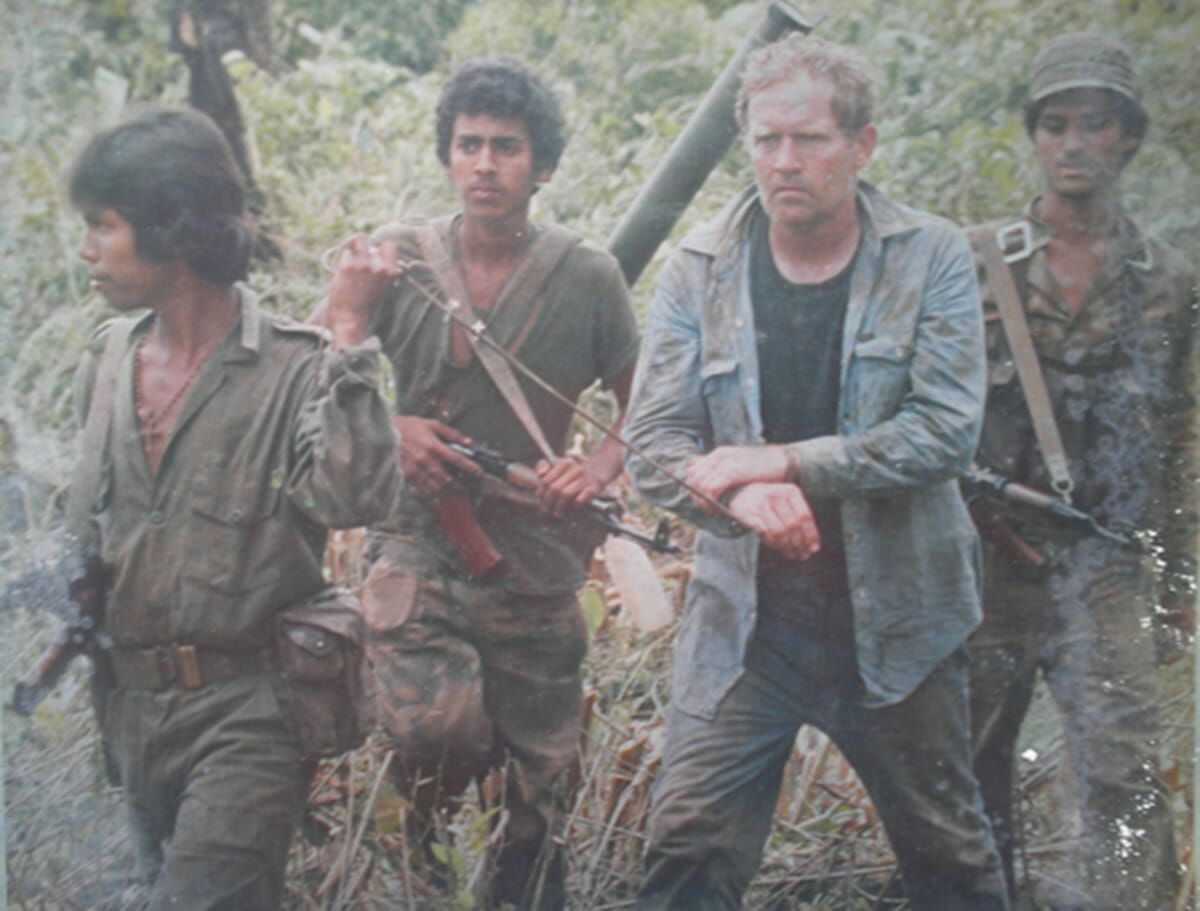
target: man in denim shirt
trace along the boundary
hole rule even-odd
[[[970,764],[964,640],[979,621],[978,543],[954,480],[969,462],[978,437],[985,383],[979,298],[970,251],[962,234],[946,221],[894,204],[856,177],[874,149],[870,82],[860,61],[834,45],[798,34],[751,55],[737,107],[757,184],[715,221],[693,233],[663,269],[643,345],[626,429],[635,446],[689,481],[690,492],[638,456],[627,459],[628,471],[643,494],[700,525],[687,607],[677,642],[672,706],[662,775],[656,785],[640,908],[737,908],[760,860],[787,759],[800,724],[813,723],[830,735],[862,777],[891,836],[913,909],[1006,909],[1003,877]]]

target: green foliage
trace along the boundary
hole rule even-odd
[[[92,131],[115,118],[127,99],[177,100],[183,97],[178,68],[165,47],[166,27],[159,8],[150,0],[131,0],[90,7],[81,22],[78,8],[68,0],[19,1],[5,4],[5,40],[0,48],[0,93],[5,109],[0,121],[0,170],[3,174],[4,206],[0,208],[0,375],[4,378],[0,412],[18,427],[23,464],[54,481],[62,480],[71,428],[70,379],[88,333],[104,314],[98,300],[88,298],[87,273],[74,252],[82,235],[78,216],[67,207],[61,181],[70,161]]]
[[[611,232],[762,11],[757,3],[639,0],[508,0],[333,4],[330,0],[282,0],[276,3],[277,49],[289,64],[264,73],[247,60],[230,60],[246,120],[256,175],[267,202],[264,223],[284,251],[284,260],[252,278],[274,308],[302,317],[319,301],[327,278],[319,256],[351,234],[403,215],[447,211],[456,204],[433,150],[433,109],[444,75],[470,56],[510,53],[529,61],[558,92],[568,118],[569,144],[557,173],[535,200],[535,217],[563,222],[600,242]],[[1076,0],[940,0],[904,6],[877,0],[847,0],[817,28],[819,34],[857,46],[877,70],[880,142],[867,176],[899,199],[967,223],[1019,210],[1039,185],[1018,114],[1030,60],[1041,42],[1059,31],[1087,26],[1119,33],[1138,54],[1152,122],[1145,144],[1123,177],[1124,202],[1149,229],[1194,250],[1200,215],[1193,149],[1200,138],[1196,86],[1200,84],[1200,20],[1185,3],[1106,0],[1085,6]],[[69,0],[9,0],[0,69],[5,115],[0,121],[0,153],[6,204],[0,214],[0,372],[7,378],[0,411],[53,453],[61,452],[70,424],[66,392],[79,345],[101,313],[74,253],[80,227],[62,198],[61,175],[90,132],[114,118],[126,98],[177,102],[186,97],[186,70],[166,48],[165,4],[151,0],[92,3],[81,20]],[[743,151],[736,147],[707,182],[671,240],[716,209],[750,178]],[[636,306],[644,312],[664,245],[635,291]],[[387,42],[410,35],[426,57],[406,56]],[[36,460],[57,477],[61,458]]]
[[[433,109],[444,75],[469,56],[510,53],[528,61],[557,90],[567,114],[570,140],[558,172],[535,200],[535,217],[566,223],[599,242],[611,232],[762,11],[759,4],[724,0],[363,0],[275,0],[276,48],[284,64],[267,73],[245,60],[231,60],[269,229],[285,257],[260,268],[251,278],[272,308],[303,316],[317,303],[327,282],[320,255],[350,235],[403,215],[449,212],[456,203],[433,149]],[[1059,31],[1089,27],[1118,33],[1133,47],[1141,68],[1152,125],[1143,147],[1122,179],[1125,204],[1144,225],[1194,254],[1200,223],[1200,184],[1193,150],[1200,141],[1200,23],[1191,0],[928,0],[904,5],[878,0],[842,0],[817,33],[858,47],[879,73],[877,117],[881,141],[867,176],[898,199],[967,223],[1016,211],[1037,191],[1038,178],[1018,113],[1037,46]],[[166,48],[166,0],[90,0],[82,14],[75,0],[6,0],[0,58],[0,182],[0,412],[18,432],[22,468],[62,481],[71,431],[71,375],[85,340],[105,312],[75,254],[82,227],[61,192],[63,173],[90,133],[113,120],[126,99],[178,102],[186,98],[186,69]],[[668,697],[669,633],[647,643],[630,630],[603,624],[607,595],[591,588],[584,598],[596,636],[586,672],[598,699],[572,844],[591,900],[629,888],[643,846],[635,823],[626,828],[619,810],[640,805],[650,772],[640,766],[618,805],[612,802],[612,757],[629,739],[653,741]],[[717,209],[750,178],[744,153],[736,147],[719,166],[677,227],[672,240]],[[11,763],[28,795],[43,791],[40,753]],[[88,848],[60,867],[81,876],[94,856],[116,856]],[[634,292],[643,313],[664,246]],[[460,849],[476,857],[487,825],[463,832]],[[29,868],[20,880],[34,890],[58,878]],[[31,799],[23,819],[56,820]],[[819,823],[842,822],[840,809]],[[82,713],[72,720],[91,730]]]
[[[363,0],[350,4],[332,0],[293,0],[282,9],[281,33],[288,38],[295,37],[295,26],[304,21],[321,30],[337,30],[352,45],[356,54],[372,59],[378,59],[422,73],[431,70],[440,57],[442,39],[458,22],[464,11],[477,0]],[[291,60],[297,44],[287,39],[283,56]]]
[[[590,584],[584,588],[580,598],[581,605],[590,635],[595,635],[607,617],[608,609],[604,594],[597,586]]]

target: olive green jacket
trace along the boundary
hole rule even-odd
[[[378,341],[339,352],[332,351],[324,332],[263,313],[252,293],[241,287],[241,315],[198,373],[173,426],[158,473],[150,474],[134,412],[132,351],[154,318],[148,314],[135,324],[120,366],[106,447],[81,457],[104,459],[92,511],[111,588],[102,629],[118,646],[195,645],[241,648],[265,646],[272,640],[275,613],[315,592],[323,584],[322,567],[327,529],[363,525],[381,518],[399,486],[395,434],[380,389]],[[110,323],[95,334],[76,375],[76,403],[83,424]]]

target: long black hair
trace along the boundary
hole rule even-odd
[[[254,233],[246,214],[243,186],[228,143],[208,116],[188,108],[154,106],[137,109],[128,118],[95,136],[75,161],[68,180],[71,203],[83,213],[112,208],[133,227],[137,254],[148,262],[184,261],[200,279],[226,286],[246,276]]]

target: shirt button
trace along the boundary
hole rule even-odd
[[[243,511],[240,508],[236,507],[229,513],[229,519],[231,523],[236,525],[241,523],[244,517]]]
[[[155,510],[150,513],[149,518],[150,524],[153,526],[161,526],[164,522],[164,514],[159,510]]]

